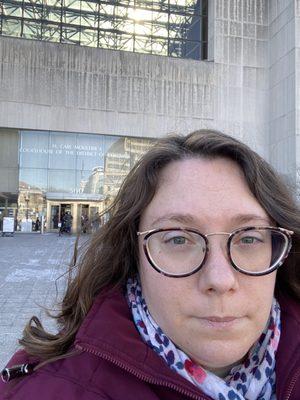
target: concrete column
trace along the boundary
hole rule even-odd
[[[77,233],[79,228],[78,225],[78,205],[77,203],[73,203],[72,206],[72,211],[73,220],[72,229],[72,233]]]

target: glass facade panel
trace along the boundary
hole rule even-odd
[[[94,169],[86,171],[80,170],[82,171],[77,171],[76,180],[76,193],[81,194],[88,194],[103,195],[104,175],[104,171],[103,167],[98,166],[93,168]]]
[[[76,169],[79,170],[92,171],[95,167],[99,167],[103,168],[103,163],[105,152],[104,141],[104,137],[99,135],[84,135],[78,134],[77,137],[75,149],[76,153]]]
[[[19,136],[17,130],[0,128],[0,231],[2,231],[3,225],[3,217],[15,217],[17,213],[17,204],[19,185],[18,151]]]
[[[101,1],[75,0],[25,0],[21,1],[4,0],[0,1],[0,34],[5,35],[88,46],[140,52],[186,58],[199,59],[206,59],[207,37],[207,0],[114,0]],[[182,44],[175,46],[169,39],[175,38]],[[185,50],[191,47],[198,50]],[[191,41],[196,43],[189,45]]]
[[[86,11],[90,12],[97,13],[99,5],[97,1],[86,1],[82,0],[81,3],[81,9],[82,11]]]
[[[22,2],[8,1],[3,4],[2,5],[2,11],[3,15],[9,15],[12,17],[22,17]],[[1,8],[1,4],[0,6]]]
[[[25,7],[23,12],[24,18],[32,20],[37,20],[36,22],[42,18],[43,18],[43,9],[41,6],[27,5],[29,6]]]
[[[155,140],[114,136],[76,133],[35,131],[21,131],[19,138],[19,182],[18,221],[20,228],[23,220],[30,219],[34,220],[38,217],[50,215],[53,210],[59,210],[59,216],[63,213],[67,206],[79,214],[74,217],[75,227],[80,217],[80,210],[84,209],[86,214],[89,208],[103,210],[111,203],[125,177],[136,162],[153,144]],[[53,222],[49,221],[48,227],[55,227]]]
[[[29,189],[39,190],[42,192],[47,190],[48,186],[48,169],[28,168],[21,168],[19,177],[20,183],[19,182],[20,185],[19,189],[26,189],[31,190]]]
[[[49,147],[49,132],[43,132],[27,131],[26,136],[25,134],[20,136],[19,163],[22,168],[37,168],[39,169],[44,168],[48,168],[48,153],[52,151]]]
[[[61,132],[51,132],[50,135],[49,148],[50,152],[49,157],[49,168],[54,170],[59,169],[71,170],[75,170],[76,162],[74,151],[76,143],[76,135],[60,133]]]
[[[21,36],[22,29],[21,28],[21,21],[20,19],[16,20],[9,18],[7,19],[3,19],[2,22],[2,34],[8,36],[14,36],[18,37]],[[0,18],[0,24],[1,22],[1,16]]]
[[[122,35],[117,35],[116,39],[116,43],[117,47],[121,50],[128,51],[134,51],[134,40],[135,40],[134,36],[124,34]]]
[[[34,21],[29,21],[31,22],[24,21],[23,28],[23,37],[29,39],[41,38],[41,24]]]
[[[79,0],[63,0],[64,7],[68,7],[67,8],[80,10],[81,6],[81,1]]]
[[[61,19],[61,13],[59,9],[52,8],[54,9],[47,9],[46,13],[46,17],[47,21],[54,23],[59,23]],[[59,25],[53,25],[58,29],[59,29]]]
[[[43,40],[54,42],[60,42],[60,29],[58,26],[51,24],[43,24],[42,27],[43,36]]]
[[[82,29],[81,36],[81,41],[82,45],[83,45],[91,47],[97,47],[98,41],[98,34],[97,30],[86,29]]]
[[[97,14],[83,13],[82,11],[81,18],[81,26],[83,26],[97,29],[98,25],[98,18]]]
[[[62,30],[62,35],[61,40],[63,43],[74,44],[80,44],[80,33],[76,28],[70,27],[64,27]]]
[[[61,169],[51,170],[51,168],[48,172],[48,191],[58,193],[56,192],[63,193],[72,193],[76,192],[76,171],[72,170],[66,170],[68,169],[60,170]]]
[[[48,7],[56,7],[60,8],[61,4],[61,0],[48,0],[45,2]]]

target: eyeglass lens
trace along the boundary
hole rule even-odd
[[[168,230],[153,233],[148,237],[147,244],[147,249],[150,257],[153,262],[160,270],[169,274],[179,275],[191,272],[199,267],[202,263],[205,257],[206,251],[206,241],[200,234],[186,230]],[[285,234],[275,230],[265,229],[255,229],[238,231],[231,237],[229,249],[232,262],[239,268],[246,272],[255,273],[264,271],[272,268],[280,262],[285,255],[288,244],[288,240]]]

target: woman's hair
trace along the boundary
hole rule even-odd
[[[42,361],[52,360],[66,356],[74,341],[75,336],[95,297],[108,288],[123,287],[129,277],[134,276],[138,269],[137,231],[142,213],[151,201],[157,190],[162,169],[171,162],[192,158],[213,159],[219,157],[225,157],[237,163],[243,171],[250,190],[263,208],[278,226],[294,231],[292,252],[277,273],[276,290],[282,290],[300,300],[300,275],[296,268],[300,242],[300,214],[291,194],[283,182],[266,161],[244,144],[229,136],[212,130],[200,130],[185,136],[173,135],[159,140],[139,161],[125,179],[110,209],[110,219],[93,237],[88,247],[76,263],[75,268],[71,268],[71,274],[68,285],[59,313],[56,317],[61,333],[54,335],[46,332],[37,318],[33,317],[24,329],[23,338],[19,341],[30,355],[36,356]]]

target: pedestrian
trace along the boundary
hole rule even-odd
[[[70,234],[71,233],[72,225],[73,216],[72,215],[68,210],[64,215],[62,222],[63,231]]]
[[[1,210],[0,212],[0,231],[4,230],[3,229],[3,214]]]
[[[53,229],[61,228],[59,226],[59,224],[61,224],[59,220],[59,216],[57,212],[53,217],[52,219],[53,225]]]
[[[87,215],[86,214],[82,214],[81,217],[81,229],[82,233],[88,233],[89,227],[89,219]]]
[[[96,212],[92,219],[92,229],[93,233],[97,232],[100,226],[100,222],[101,220],[99,212]]]
[[[39,217],[37,217],[35,223],[35,231],[40,231],[41,227],[41,223]]]
[[[300,276],[299,272],[300,214],[296,204],[284,183],[266,162],[247,146],[229,136],[213,131],[198,131],[185,136],[172,136],[159,140],[139,161],[126,178],[110,210],[110,218],[94,237],[83,257],[78,261],[77,272],[70,280],[57,318],[60,330],[57,334],[47,333],[36,316],[27,325],[20,343],[24,350],[17,352],[1,375],[6,382],[0,389],[0,398],[14,400],[29,399],[58,400],[66,399],[79,400],[186,400],[190,399],[207,400],[299,400],[300,386]]]
[[[57,226],[59,231],[59,236],[61,236],[65,230],[65,214],[64,212],[61,216],[61,217],[60,221],[58,217],[58,221]]]

